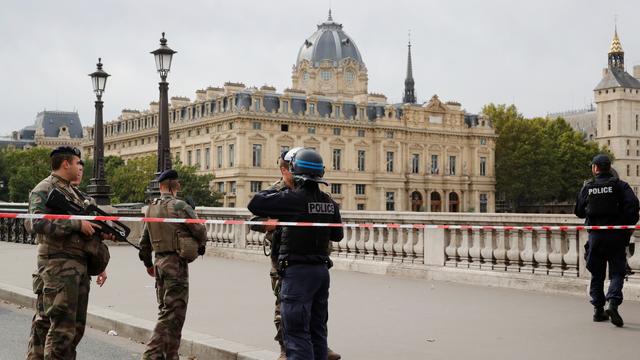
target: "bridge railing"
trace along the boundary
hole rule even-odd
[[[586,272],[584,261],[584,246],[587,240],[587,232],[582,230],[520,230],[490,229],[494,226],[520,227],[535,226],[582,225],[583,221],[571,215],[541,214],[488,214],[343,211],[341,215],[344,223],[459,225],[484,226],[484,229],[440,229],[400,228],[393,225],[383,228],[361,227],[345,227],[343,240],[333,244],[333,257],[467,269],[475,269],[496,272],[533,274],[573,278],[589,276]],[[208,225],[209,246],[251,250],[261,249],[264,243],[264,234],[252,231],[245,225]],[[252,216],[246,209],[225,208],[197,208],[200,218],[219,219],[248,220]],[[629,259],[630,266],[640,274],[640,252],[636,251]],[[633,234],[631,243],[640,243],[640,234]],[[636,274],[630,278],[640,282],[640,275]]]
[[[342,215],[343,222],[366,224],[415,224],[436,225],[440,224],[482,226],[484,229],[443,229],[401,228],[394,225],[382,228],[362,227],[344,227],[345,236],[340,242],[332,243],[332,257],[463,269],[475,269],[495,272],[536,274],[549,276],[573,278],[588,277],[584,262],[584,246],[587,240],[587,232],[580,230],[525,230],[491,229],[495,226],[536,226],[581,225],[582,221],[570,215],[532,214],[489,214],[344,211]],[[261,251],[265,242],[263,233],[251,231],[248,225],[218,224],[207,224],[208,247],[230,248],[252,252]],[[0,219],[0,241],[35,243],[35,238],[26,232],[21,219]],[[246,209],[198,207],[196,211],[201,219],[249,220],[252,216]],[[640,250],[629,256],[629,264],[636,273],[629,280],[640,282]],[[5,211],[26,212],[26,204],[0,204]],[[131,240],[137,241],[141,233],[142,223],[130,223],[132,230]],[[116,209],[116,214],[130,216],[142,216],[139,209]],[[640,249],[640,231],[636,232],[630,240]]]
[[[23,219],[18,219],[0,218],[0,241],[31,244],[35,244],[35,235],[29,234],[24,226],[25,220]],[[28,209],[28,203],[0,203],[0,212],[13,213],[26,213]]]

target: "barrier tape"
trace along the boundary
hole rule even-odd
[[[489,230],[528,231],[549,231],[588,230],[635,230],[640,229],[640,225],[612,225],[590,226],[582,225],[574,226],[556,225],[552,226],[542,225],[535,226],[531,225],[522,226],[500,225],[457,225],[415,224],[404,224],[390,223],[386,224],[374,223],[325,223],[265,221],[209,219],[152,218],[148,217],[104,216],[72,215],[44,214],[10,213],[0,213],[0,218],[19,219],[73,220],[102,221],[137,222],[148,223],[157,223],[161,222],[168,223],[205,224],[244,225],[267,225],[313,227],[337,227],[360,228],[389,228],[412,229],[434,229]]]

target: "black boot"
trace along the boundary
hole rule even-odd
[[[596,322],[600,322],[609,320],[609,316],[606,313],[603,306],[595,306],[594,309],[593,321]]]
[[[611,323],[618,327],[622,327],[624,323],[623,324],[623,320],[618,311],[618,305],[617,305],[610,303],[607,309],[606,310],[606,314],[610,317]]]

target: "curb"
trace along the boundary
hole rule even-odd
[[[188,330],[183,330],[180,351],[180,355],[194,357],[200,360],[270,360],[277,359],[279,354],[247,345],[227,340],[213,336]],[[120,337],[125,337],[140,342],[146,342],[152,334],[155,322],[138,318],[133,316],[94,306],[89,306],[87,317],[87,326],[104,331],[115,330]],[[11,285],[0,283],[0,299],[14,304],[33,309],[35,308],[35,295],[29,290]]]

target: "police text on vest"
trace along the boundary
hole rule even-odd
[[[334,204],[332,203],[310,202],[312,203],[308,203],[308,213],[311,214],[334,214]]]
[[[588,191],[588,195],[596,195],[609,193],[613,193],[613,187],[611,186],[607,186],[609,187],[593,188],[589,189]]]

